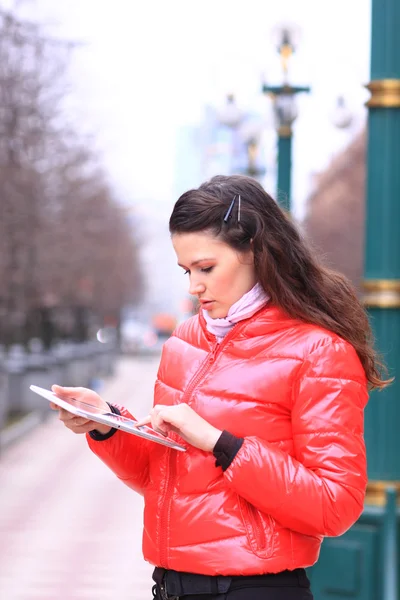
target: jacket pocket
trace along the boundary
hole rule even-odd
[[[260,512],[251,504],[246,501],[242,497],[238,496],[239,504],[243,522],[246,530],[248,540],[252,551],[261,558],[269,558],[273,553],[274,547],[273,522],[271,516],[264,514],[262,517]]]

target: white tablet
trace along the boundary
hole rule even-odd
[[[137,426],[135,421],[126,417],[109,412],[84,402],[76,400],[65,400],[58,397],[50,390],[45,389],[31,384],[30,389],[60,407],[77,416],[86,418],[113,428],[119,429],[180,451],[186,451],[186,448],[163,436],[148,426]]]

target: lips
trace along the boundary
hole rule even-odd
[[[202,308],[206,309],[210,307],[214,301],[212,300],[200,300],[200,301]]]

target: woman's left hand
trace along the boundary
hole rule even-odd
[[[151,411],[148,417],[138,421],[137,426],[151,424],[153,429],[167,436],[169,431],[173,431],[181,436],[187,442],[193,446],[204,451],[212,452],[216,443],[221,435],[222,431],[214,427],[196,413],[189,405],[184,403],[172,406],[156,405]]]

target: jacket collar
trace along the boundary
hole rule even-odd
[[[251,338],[269,334],[282,329],[285,329],[293,325],[297,321],[289,316],[279,307],[269,302],[249,318],[240,322],[240,334],[241,338]],[[206,322],[202,310],[200,310],[198,316],[201,328],[204,334],[208,340],[215,341],[215,336],[208,331]]]

